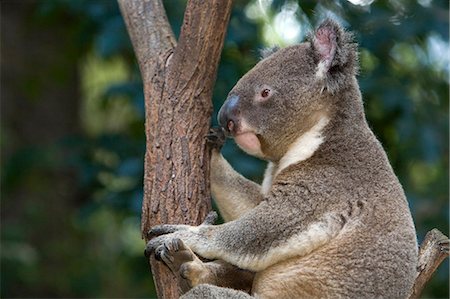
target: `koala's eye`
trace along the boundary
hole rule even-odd
[[[269,86],[265,85],[255,90],[255,96],[254,100],[256,103],[260,103],[264,102],[268,100],[273,96],[274,92],[274,90]]]
[[[270,95],[270,90],[266,88],[267,89],[263,89],[261,92],[261,97],[266,98]]]

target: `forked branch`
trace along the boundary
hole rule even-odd
[[[169,23],[161,0],[152,0],[148,1],[138,0],[118,0],[119,6],[127,27],[140,68],[144,82],[151,73],[151,68],[157,67],[155,60],[162,55],[172,52],[176,45],[176,40]]]
[[[221,51],[231,10],[232,0],[188,0],[180,35],[178,45],[167,19],[161,0],[118,0],[137,58],[143,78],[146,113],[146,147],[144,179],[144,198],[142,208],[142,236],[153,226],[162,223],[182,223],[194,225],[201,223],[211,207],[209,184],[209,166],[210,154],[206,147],[205,137],[209,129],[212,106],[211,98]],[[159,298],[178,298],[177,281],[168,269],[151,257],[150,261]]]

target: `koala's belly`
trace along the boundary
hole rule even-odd
[[[313,277],[308,277],[306,269],[301,266],[302,263],[301,258],[294,258],[283,262],[276,264],[261,272],[257,273],[254,279],[252,289],[252,294],[257,298],[266,299],[277,298],[275,299],[290,298],[306,298],[323,297],[322,290],[314,285],[314,283],[308,283],[313,281]]]
[[[369,240],[354,236],[340,239],[324,246],[304,257],[293,258],[274,265],[256,274],[253,284],[252,292],[255,297],[263,299],[302,298],[406,298],[409,294],[416,275],[416,266],[417,254],[414,241],[394,239],[386,235],[375,240]]]

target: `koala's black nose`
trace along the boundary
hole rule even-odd
[[[239,97],[235,95],[232,95],[225,101],[218,114],[218,121],[220,126],[225,129],[228,133],[232,133],[236,128],[237,122],[238,110],[237,106],[238,106]]]

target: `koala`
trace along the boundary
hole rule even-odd
[[[372,132],[365,118],[362,99],[356,77],[358,70],[357,46],[353,41],[353,36],[333,20],[328,19],[321,23],[305,42],[270,53],[241,78],[229,94],[218,114],[218,122],[227,135],[233,138],[239,147],[249,154],[268,161],[263,181],[260,185],[245,178],[234,170],[222,156],[218,148],[212,149],[211,168],[211,190],[226,223],[214,226],[210,220],[199,226],[177,225],[161,225],[151,229],[146,249],[147,255],[155,252],[172,270],[188,280],[191,289],[181,298],[407,298],[415,280],[418,251],[415,228],[404,192],[381,145]],[[214,261],[203,263],[196,255]]]

